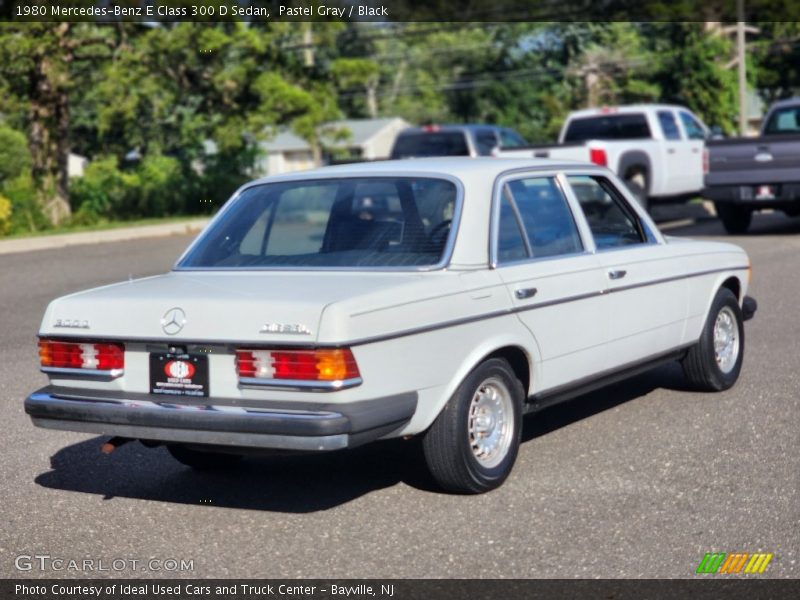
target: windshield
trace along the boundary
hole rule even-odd
[[[765,135],[796,134],[800,134],[800,106],[794,106],[775,110],[771,115],[765,127],[764,132]]]
[[[647,139],[652,137],[645,115],[640,113],[629,113],[631,114],[608,115],[593,117],[577,118],[570,121],[564,138],[564,142],[577,142],[589,140],[612,140],[635,139]]]
[[[213,268],[236,269],[285,267],[324,268],[383,268],[433,266],[442,262],[456,208],[456,186],[450,181],[431,178],[401,177],[371,177],[297,181],[258,185],[245,190],[208,229],[179,264],[177,268]]]

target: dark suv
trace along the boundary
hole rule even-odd
[[[498,149],[503,149],[527,146],[527,142],[516,132],[512,129],[490,125],[424,125],[426,126],[408,128],[400,132],[394,144],[390,158],[397,159],[416,157],[455,156],[488,156]]]

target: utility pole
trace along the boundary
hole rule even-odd
[[[313,67],[315,64],[315,59],[313,41],[312,25],[311,22],[305,22],[303,32],[303,47],[304,65],[307,67]]]
[[[737,24],[736,28],[737,48],[738,74],[739,114],[739,128],[741,137],[747,135],[747,114],[746,81],[745,31],[745,27],[744,0],[737,0]]]

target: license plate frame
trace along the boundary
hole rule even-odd
[[[209,379],[208,356],[200,354],[160,352],[150,352],[149,357],[149,384],[150,394],[168,397],[184,396],[189,397],[209,397]]]

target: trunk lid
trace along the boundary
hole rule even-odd
[[[277,272],[175,272],[164,275],[101,287],[56,299],[49,305],[40,328],[40,335],[96,338],[191,341],[204,342],[245,342],[287,344],[311,344],[318,340],[320,318],[326,306],[358,295],[373,295],[418,280],[421,276],[416,273]]]

